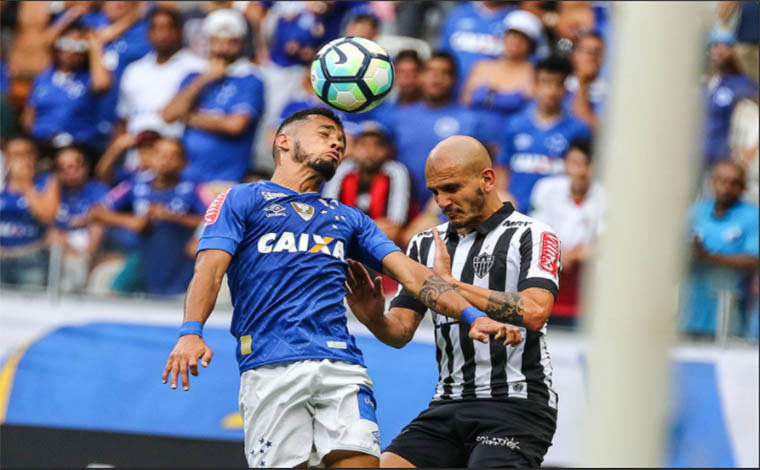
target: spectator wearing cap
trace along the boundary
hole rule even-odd
[[[336,199],[345,204],[359,208],[376,222],[381,230],[392,240],[398,240],[402,228],[408,222],[411,191],[411,182],[408,171],[403,164],[395,160],[395,150],[391,139],[387,132],[380,124],[366,120],[354,137],[348,158],[340,165],[332,179],[325,184],[322,192],[323,196]]]
[[[180,86],[180,90],[163,110],[162,117],[168,122],[183,120],[186,124],[183,139],[189,162],[184,177],[198,182],[221,181],[240,182],[251,163],[252,146],[259,120],[264,111],[264,88],[255,66],[246,58],[242,56],[243,40],[246,33],[246,22],[240,13],[230,8],[213,11],[204,21],[203,32],[209,39],[210,58],[208,68],[202,73],[194,72],[185,77]]]
[[[517,10],[508,14],[504,21],[503,52],[499,59],[484,59],[477,62],[470,73],[464,86],[461,100],[464,105],[484,113],[490,123],[499,123],[524,107],[532,95],[534,67],[530,59],[535,49],[542,30],[541,22],[533,15],[527,11]]]
[[[742,72],[736,59],[734,47],[736,38],[730,33],[721,29],[717,29],[712,32],[709,42],[709,52],[710,72],[705,92],[705,110],[706,114],[704,136],[704,146],[705,162],[708,167],[720,160],[732,158],[732,152],[728,140],[731,124],[731,118],[735,107],[742,100],[747,99],[758,102],[758,84]]]
[[[111,83],[111,76],[102,63],[102,43],[80,23],[71,23],[56,39],[53,46],[53,64],[35,78],[22,117],[22,122],[27,130],[37,139],[44,144],[58,146],[76,143],[94,150],[102,148],[100,137],[97,130],[97,112],[99,94],[107,91]]]
[[[161,115],[162,110],[176,94],[182,81],[189,73],[204,70],[206,62],[182,47],[182,24],[180,15],[175,10],[160,6],[153,9],[149,14],[149,23],[148,35],[153,51],[128,65],[122,77],[117,112],[126,125],[126,132],[135,135],[144,130],[156,130],[163,136],[181,138],[184,125],[180,122],[166,123]]]
[[[140,290],[154,295],[176,295],[184,292],[192,275],[193,259],[185,254],[184,247],[201,222],[208,202],[197,185],[189,181],[182,181],[181,172],[186,163],[182,142],[171,138],[163,138],[155,144],[153,163],[155,176],[151,181],[125,182],[115,187],[104,199],[104,203],[91,209],[93,219],[108,225],[123,227],[138,233],[140,238],[139,249],[140,255],[139,270],[141,283]]]
[[[534,187],[531,196],[532,211],[530,215],[554,228],[561,241],[561,251],[562,269],[560,276],[561,289],[557,296],[549,322],[554,325],[575,326],[579,312],[581,280],[586,268],[586,263],[593,251],[603,224],[603,217],[606,207],[606,196],[602,187],[593,180],[592,141],[588,138],[582,138],[572,141],[564,161],[565,174],[552,176],[541,179]]]
[[[592,129],[597,130],[599,126],[598,114],[607,95],[608,88],[605,79],[600,74],[604,57],[604,38],[595,31],[586,31],[580,33],[573,46],[571,57],[573,72],[566,81],[565,85],[568,91],[565,100],[565,107],[570,111],[589,125]]]
[[[463,2],[459,4],[448,13],[441,31],[438,49],[448,52],[456,58],[458,73],[456,79],[457,84],[463,83],[477,62],[484,59],[497,59],[502,55],[504,44],[502,39],[504,31],[504,21],[506,16],[515,9],[506,2],[498,1],[482,1],[477,2]]]
[[[85,286],[91,259],[99,247],[104,233],[103,225],[89,221],[89,210],[108,193],[108,187],[100,182],[89,179],[89,166],[84,153],[74,145],[57,150],[55,158],[56,175],[61,187],[61,197],[55,225],[51,231],[51,238],[62,245],[63,249],[61,288],[65,291],[79,290]]]
[[[565,172],[563,159],[569,147],[569,143],[578,138],[591,136],[591,130],[584,122],[564,110],[563,101],[566,91],[564,83],[571,70],[569,62],[561,57],[551,56],[536,64],[534,85],[535,101],[507,122],[501,140],[501,146],[497,160],[497,181],[500,188],[509,181],[508,189],[515,199],[518,210],[529,213],[531,192],[536,182],[544,177]]]
[[[734,324],[730,325],[733,333],[746,334],[747,320],[743,308],[746,295],[744,287],[750,276],[758,271],[758,206],[741,201],[741,196],[745,188],[745,172],[743,166],[731,161],[719,161],[712,170],[712,183],[715,197],[697,203],[691,210],[691,230],[693,234],[692,263],[688,278],[682,293],[682,305],[681,330],[696,335],[714,335],[717,328],[719,303],[732,306]],[[719,302],[724,297],[728,302]]]
[[[181,9],[181,13],[183,18],[183,33],[184,37],[183,42],[186,47],[199,57],[209,57],[209,47],[208,38],[203,30],[203,25],[206,17],[215,11],[225,9],[233,9],[239,10],[233,1],[203,1]],[[242,55],[250,59],[254,57],[254,40],[253,29],[250,23],[246,20],[246,31],[243,43]]]
[[[4,142],[3,151],[4,164],[6,172],[3,176],[3,184],[0,190],[0,283],[31,285],[41,286],[45,284],[47,278],[48,256],[45,241],[48,226],[55,221],[60,198],[60,191],[57,179],[51,174],[38,174],[36,168],[38,153],[37,145],[32,138],[20,135],[11,137]]]

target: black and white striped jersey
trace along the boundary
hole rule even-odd
[[[552,366],[545,342],[546,326],[536,332],[521,328],[523,341],[516,346],[504,346],[502,342],[492,340],[487,345],[468,338],[469,326],[444,315],[433,313],[439,379],[433,401],[468,399],[504,399],[513,397],[535,401],[556,409],[558,396],[552,387]],[[560,247],[558,237],[549,226],[516,211],[510,203],[506,203],[498,211],[467,235],[461,236],[447,223],[437,226],[450,253],[452,276],[461,281],[492,290],[504,292],[517,292],[532,287],[544,288],[556,295],[558,290],[559,252]],[[431,229],[417,234],[410,243],[407,252],[409,257],[432,268],[435,251],[435,245]],[[401,288],[390,307],[410,308],[423,315],[428,310],[422,303]]]

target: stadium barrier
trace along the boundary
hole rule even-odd
[[[230,312],[224,309],[213,314],[203,336],[216,352],[212,364],[191,380],[191,392],[173,391],[159,379],[169,351],[175,342],[181,306],[162,302],[102,301],[64,296],[54,307],[44,296],[27,296],[3,292],[2,364],[0,374],[1,467],[89,466],[234,467],[243,465],[242,422],[237,411],[238,372],[234,356],[235,343],[228,331]],[[712,345],[679,345],[673,352],[672,394],[665,399],[671,412],[666,461],[667,466],[729,467],[758,465],[758,347],[731,342],[725,349]],[[352,320],[349,325],[364,353],[374,383],[382,446],[386,446],[404,425],[428,405],[437,377],[432,331],[426,323],[411,343],[399,351],[381,344]],[[554,385],[560,396],[558,431],[544,463],[553,466],[579,465],[580,433],[587,406],[587,375],[595,360],[587,355],[581,335],[552,330],[547,341],[554,365]]]

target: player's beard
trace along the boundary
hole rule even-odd
[[[465,213],[471,215],[467,219],[458,221],[450,221],[450,223],[455,229],[469,228],[473,228],[483,221],[481,219],[486,202],[485,193],[481,188],[477,188],[475,197],[468,202],[468,207]]]
[[[336,171],[336,166],[331,159],[318,159],[318,157],[312,157],[304,151],[299,142],[296,142],[294,149],[294,160],[299,163],[303,163],[306,166],[317,172],[324,181],[330,180],[334,175]]]

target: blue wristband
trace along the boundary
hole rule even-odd
[[[187,335],[197,335],[202,337],[203,324],[199,321],[188,321],[183,323],[179,331],[179,337]]]
[[[461,321],[466,323],[472,325],[478,317],[486,317],[487,315],[483,312],[472,306],[471,306],[464,309],[461,313]]]

